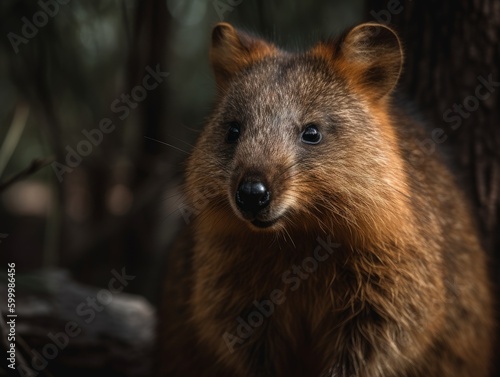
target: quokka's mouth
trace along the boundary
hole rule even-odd
[[[255,227],[263,229],[269,228],[276,224],[279,220],[279,218],[274,219],[269,221],[264,221],[256,219],[252,220],[251,222]]]

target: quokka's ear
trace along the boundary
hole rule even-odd
[[[218,23],[214,28],[212,32],[212,42],[210,52],[210,57],[218,86],[222,89],[226,88],[231,78],[237,73],[258,60],[270,55],[278,50],[273,45],[237,30],[231,25],[227,23]]]
[[[374,100],[382,99],[393,90],[397,83],[402,69],[403,59],[403,51],[399,38],[393,30],[385,25],[374,23],[364,23],[353,28],[333,44],[333,62],[347,77],[351,81],[367,94]],[[319,50],[324,50],[324,45]]]

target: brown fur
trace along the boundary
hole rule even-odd
[[[422,135],[420,126],[391,104],[391,93],[399,77],[403,57],[399,40],[392,30],[382,25],[362,24],[335,41],[320,43],[304,54],[291,54],[236,30],[228,24],[220,24],[214,29],[211,56],[219,90],[216,107],[188,163],[186,189],[191,205],[203,208],[170,254],[159,342],[161,376],[217,376],[420,377],[487,377],[491,349],[492,309],[484,256],[465,199],[439,157],[421,154],[416,143]],[[280,219],[273,227],[259,230],[240,216],[233,197],[239,180],[250,173],[264,176],[272,194],[271,206],[263,213],[263,220]],[[269,300],[278,289],[286,297],[263,322],[229,351],[227,334],[237,335],[238,316],[246,320],[258,301]],[[326,239],[336,244],[335,249],[312,273],[304,273],[305,262]],[[319,145],[301,145],[300,132],[310,122],[318,125],[324,137]],[[237,144],[224,143],[228,122],[240,121],[243,130]],[[206,200],[203,193],[206,188],[217,194]],[[301,265],[301,276],[292,268]]]

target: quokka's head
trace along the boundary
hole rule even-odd
[[[288,227],[317,228],[353,234],[363,227],[379,233],[378,224],[395,220],[390,216],[401,211],[398,207],[401,196],[406,191],[396,137],[388,113],[389,97],[398,80],[402,64],[402,51],[398,37],[386,26],[370,23],[354,27],[338,39],[319,43],[303,54],[288,53],[267,42],[237,30],[226,22],[214,27],[210,54],[218,89],[215,109],[200,137],[188,165],[187,178],[187,192],[192,206],[200,210],[199,218],[209,226],[227,230],[237,227],[246,231],[278,231]]]

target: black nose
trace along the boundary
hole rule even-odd
[[[269,205],[270,201],[270,193],[264,184],[259,181],[243,181],[238,188],[236,192],[236,202],[238,206],[242,211],[244,215],[254,217],[263,209]]]

